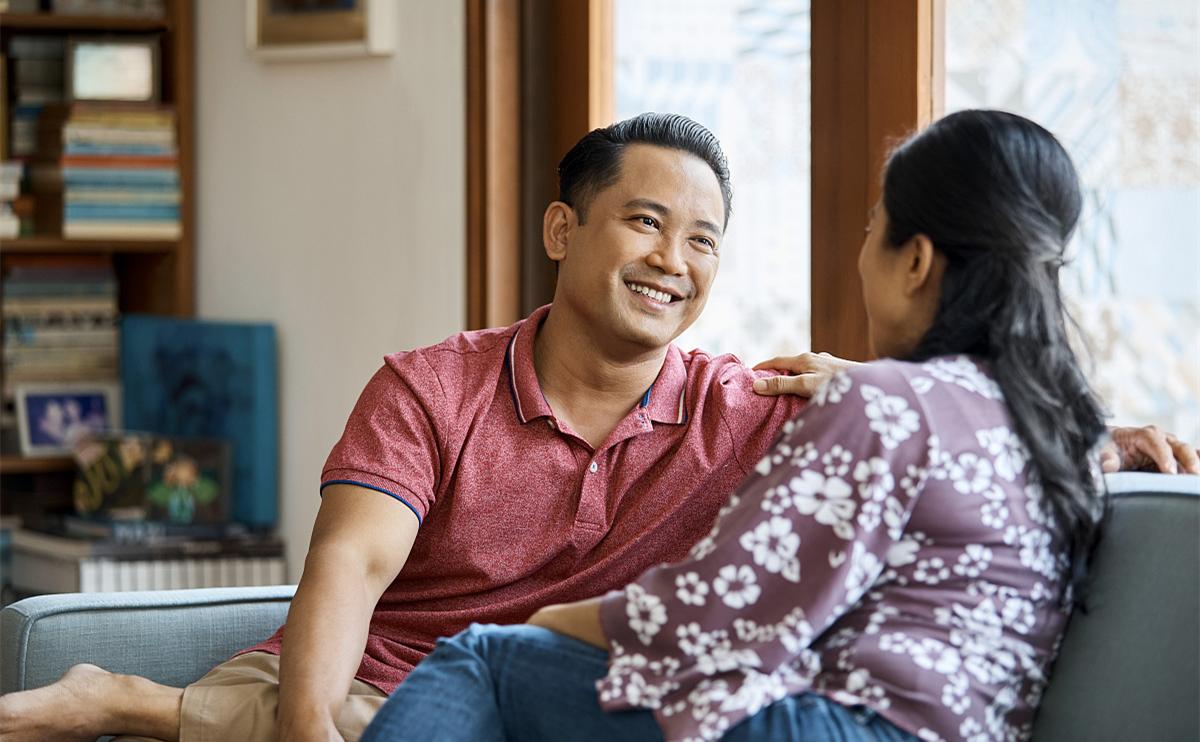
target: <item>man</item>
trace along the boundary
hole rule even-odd
[[[286,629],[183,691],[81,665],[53,686],[0,699],[0,739],[131,733],[167,739],[355,739],[390,692],[441,637],[475,622],[519,623],[541,606],[594,596],[625,584],[651,565],[680,558],[707,532],[724,501],[802,404],[796,397],[758,396],[752,391],[758,375],[731,357],[683,353],[670,343],[700,315],[717,269],[731,198],[727,166],[716,139],[684,116],[645,115],[588,134],[560,164],[560,197],[544,213],[544,245],[560,268],[554,302],[513,327],[460,334],[432,347],[389,356],[364,391],[322,474],[323,499]],[[775,392],[796,390],[842,363],[812,356],[772,362],[789,370],[820,372],[769,383]]]

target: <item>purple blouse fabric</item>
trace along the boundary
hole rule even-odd
[[[715,739],[740,720],[789,695],[811,690],[847,705],[865,705],[923,740],[1026,740],[1067,615],[1061,608],[1066,560],[1051,538],[1049,514],[1031,472],[1028,453],[1013,429],[998,385],[969,357],[943,357],[919,364],[882,360],[836,376],[819,391],[729,501],[709,536],[698,542],[685,562],[657,567],[603,600],[600,619],[611,644],[609,671],[596,685],[605,710],[652,709],[668,740]]]

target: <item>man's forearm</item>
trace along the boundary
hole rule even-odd
[[[280,659],[279,731],[285,739],[292,724],[330,723],[336,719],[360,663],[368,632],[370,619],[382,589],[370,584],[365,564],[352,551],[336,546],[312,549],[306,560],[304,574],[289,610]]]

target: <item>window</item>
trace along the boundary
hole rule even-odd
[[[730,163],[734,193],[732,216],[722,249],[721,266],[704,314],[677,342],[684,349],[698,347],[713,353],[732,352],[751,364],[778,354],[798,352],[809,348],[810,122],[809,0],[750,0],[736,4],[720,0],[616,0],[614,7],[615,119],[622,119],[647,111],[682,113],[705,125],[719,137]]]
[[[1072,261],[1063,277],[1069,303],[1090,349],[1093,383],[1119,424],[1156,423],[1190,441],[1200,440],[1200,56],[1200,8],[1190,0],[948,0],[946,8],[945,104],[947,112],[969,108],[1001,108],[1024,115],[1051,129],[1069,151],[1080,174],[1086,203],[1069,251]]]

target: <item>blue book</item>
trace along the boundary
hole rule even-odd
[[[64,167],[62,171],[64,181],[68,187],[82,186],[127,185],[165,186],[175,188],[179,187],[179,176],[176,168],[134,168]]]
[[[142,315],[124,315],[120,332],[123,391],[123,425],[130,430],[193,438],[223,438],[231,442],[233,466],[231,515],[233,520],[256,530],[275,527],[278,511],[278,395],[276,337],[273,325],[218,322]]]
[[[133,155],[166,156],[176,155],[178,150],[173,146],[154,144],[124,143],[115,143],[109,144],[67,140],[64,145],[64,155]]]
[[[154,220],[159,221],[179,219],[179,209],[178,205],[98,203],[76,203],[68,201],[65,207],[65,219],[70,220]]]

